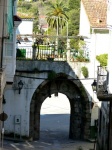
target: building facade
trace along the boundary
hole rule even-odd
[[[103,111],[105,115],[102,115],[102,112],[99,113],[102,117],[101,122],[103,121],[106,126],[107,127],[109,122],[107,117],[109,113],[108,107],[108,103],[101,103],[97,98],[96,93],[93,93],[91,87],[90,89],[92,81],[97,78],[97,65],[100,65],[96,60],[96,55],[102,54],[106,53],[109,46],[109,36],[110,38],[109,30],[106,25],[106,16],[107,4],[106,0],[95,1],[87,0],[89,1],[83,0],[81,2],[80,28],[80,34],[88,44],[90,55],[90,63],[86,64],[79,63],[74,63],[68,65],[64,62],[59,63],[51,62],[40,62],[32,61],[28,60],[26,65],[26,61],[16,61],[16,46],[21,47],[20,43],[24,44],[26,38],[30,38],[20,37],[23,41],[18,40],[21,42],[16,45],[16,28],[18,25],[16,21],[20,23],[20,19],[15,15],[14,20],[15,26],[13,26],[12,21],[9,25],[6,31],[7,35],[4,41],[5,46],[3,56],[3,65],[6,71],[6,79],[7,83],[4,94],[6,100],[6,104],[4,106],[4,110],[9,116],[5,124],[5,133],[8,134],[12,133],[17,134],[21,133],[21,135],[29,137],[30,135],[34,138],[39,138],[39,125],[40,111],[42,103],[45,99],[47,97],[54,93],[62,92],[69,97],[72,112],[79,114],[83,112],[83,111],[87,113],[87,115],[83,117],[77,117],[71,112],[70,129],[70,137],[74,138],[81,137],[81,131],[83,131],[83,135],[85,139],[89,138],[89,127],[95,127],[95,122],[98,118],[98,112],[97,114],[98,109]],[[51,82],[46,82],[47,76],[48,78],[49,71],[53,70],[59,75],[58,79],[63,78],[62,72],[65,74],[64,78],[69,79],[73,79],[82,78],[81,69],[83,65],[87,66],[89,70],[89,77],[93,80],[82,80],[81,82],[83,85],[82,87],[78,80],[78,82],[65,82],[60,83],[57,79],[58,83],[54,82],[53,81],[51,89]],[[99,127],[98,129],[101,134],[98,138],[100,146],[103,142],[104,143],[103,147],[107,147],[106,142],[108,135],[106,137],[107,129],[103,130],[104,126],[99,123]],[[22,27],[23,30],[19,34],[33,34],[28,31],[24,33],[24,28],[27,26],[26,23],[24,27]],[[23,89],[21,90],[19,89],[18,84],[21,79],[23,84]],[[86,107],[82,109],[82,104],[86,102]],[[90,107],[91,102],[93,103],[93,107]],[[77,102],[80,98],[80,103]],[[23,20],[26,22],[29,20]],[[16,67],[16,73],[14,72]],[[73,91],[72,95],[70,91]],[[89,122],[85,122],[86,119]],[[82,123],[80,126],[80,121]],[[78,87],[78,90],[75,88]],[[8,18],[12,16],[10,15]],[[84,125],[83,128],[81,126]],[[7,23],[4,24],[7,25]],[[84,86],[84,89],[82,88]]]
[[[0,0],[0,114],[3,110],[2,106],[2,102],[4,101],[4,93],[5,87],[7,83],[11,83],[13,82],[13,78],[15,73],[16,59],[16,37],[16,29],[19,24],[22,21],[18,20],[15,20],[16,10],[16,0]],[[16,21],[19,23],[15,24],[15,22]],[[0,127],[1,129],[2,127],[2,126]]]
[[[108,58],[108,62],[105,70],[104,67],[99,67],[98,70],[97,87],[97,96],[100,101],[102,101],[102,106],[100,110],[99,111],[99,117],[98,134],[98,149],[100,149],[111,150],[112,148],[112,141],[111,143],[112,137],[112,101],[111,103],[112,97],[112,71],[111,67],[112,59],[111,61],[112,44],[111,39],[112,41],[112,21],[111,17],[112,11],[112,0],[108,0],[110,1],[107,1],[107,27],[109,31],[109,45],[107,49]]]
[[[92,69],[90,67],[91,76],[93,79],[92,84],[93,82],[93,81],[97,79],[97,66],[99,66],[100,65],[96,58],[98,55],[107,53],[107,51],[109,47],[109,31],[106,24],[106,18],[107,5],[107,1],[105,0],[95,1],[97,0],[90,1],[92,0],[85,1],[87,0],[83,0],[81,1],[80,18],[80,26],[79,35],[83,37],[84,37],[84,41],[88,44],[89,42],[89,45],[90,61]],[[95,121],[99,118],[98,113],[102,106],[102,102],[98,100],[97,95],[97,94],[93,92],[93,96],[92,99],[93,105],[92,112],[93,112],[91,117],[93,118],[91,122],[91,127],[92,129],[95,128]],[[103,105],[103,107],[107,106],[108,105]],[[105,113],[107,113],[106,111]]]

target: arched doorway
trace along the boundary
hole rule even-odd
[[[70,123],[69,138],[74,139],[85,139],[89,138],[90,132],[90,124],[91,120],[90,107],[89,100],[84,88],[79,80],[73,80],[66,76],[65,77],[61,76],[58,76],[58,77],[52,80],[47,80],[42,83],[36,90],[33,95],[30,106],[30,128],[29,135],[34,139],[39,139],[40,135],[40,112],[42,104],[47,97],[51,97],[52,94],[58,94],[58,92],[61,93],[65,94],[69,100],[70,104],[71,111],[70,114]]]
[[[64,139],[66,139],[67,140],[69,136],[69,131],[70,113],[70,104],[68,99],[65,94],[59,93],[58,94],[58,95],[53,94],[52,93],[51,98],[46,98],[42,105],[41,109],[40,122],[40,139],[44,141],[52,141],[56,139],[58,139],[60,141]]]

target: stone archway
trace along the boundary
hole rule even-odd
[[[68,97],[70,104],[71,111],[70,116],[70,123],[69,138],[74,139],[88,139],[90,134],[90,130],[89,130],[91,118],[89,101],[86,93],[80,81],[78,80],[71,80],[66,77],[60,76],[55,79],[49,81],[45,81],[38,87],[33,95],[30,106],[30,127],[29,136],[33,138],[34,139],[39,139],[40,133],[40,112],[42,104],[46,98],[51,96],[51,94],[63,93],[64,94]]]

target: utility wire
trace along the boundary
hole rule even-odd
[[[62,79],[58,78],[58,75],[56,79],[55,77],[54,79],[63,80],[91,80],[96,78],[87,78],[85,79],[86,78],[78,79],[80,78],[75,79],[71,78],[67,79],[69,78],[64,78]],[[31,77],[20,75],[15,75],[15,76],[27,78],[38,79],[51,80],[47,78],[34,77],[30,76]]]

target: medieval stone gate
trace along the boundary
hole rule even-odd
[[[45,80],[35,91],[32,98],[30,106],[30,131],[29,136],[33,138],[34,139],[39,139],[40,133],[40,112],[42,104],[47,97],[51,97],[52,94],[58,95],[58,92],[66,95],[68,99],[69,99],[71,112],[70,113],[70,121],[69,138],[74,139],[85,139],[89,138],[90,132],[90,126],[91,118],[90,109],[90,105],[88,97],[86,92],[80,81],[81,80],[70,79],[68,76],[60,74],[55,78],[51,80]]]

